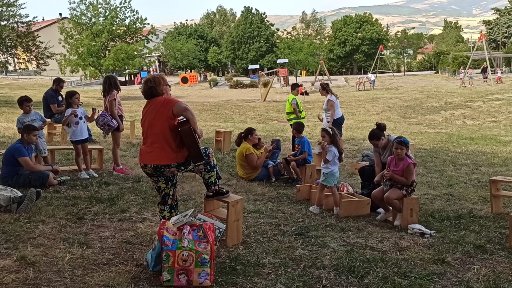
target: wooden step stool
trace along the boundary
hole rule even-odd
[[[409,224],[418,224],[419,218],[419,198],[414,196],[404,198],[400,201],[402,204],[402,209],[401,228],[407,229]],[[393,211],[393,215],[391,221],[394,223],[397,213]]]
[[[243,211],[244,202],[242,197],[231,193],[228,197],[220,199],[205,199],[204,204],[204,212],[208,213],[218,218],[226,223],[226,246],[231,247],[241,243],[242,239]],[[224,203],[227,208],[221,208]]]
[[[303,181],[303,184],[315,184],[316,180],[320,178],[317,178],[316,165],[314,164],[306,164],[306,165],[299,168],[300,174]]]
[[[318,186],[313,185],[309,184],[305,184],[303,185],[296,185],[296,199],[297,201],[306,200],[310,200],[311,191],[313,190],[317,190],[318,188]]]
[[[104,147],[97,145],[89,145],[89,155],[91,163],[91,169],[102,170],[104,166]],[[56,163],[56,151],[74,151],[73,146],[48,146],[48,154],[50,163]],[[72,171],[78,169],[76,165],[70,166],[59,166],[61,171]],[[96,152],[95,162],[93,162],[93,151],[97,151]]]
[[[498,213],[503,213],[503,197],[512,197],[512,192],[502,190],[502,184],[512,184],[512,177],[496,176],[489,179],[490,193],[491,213],[497,214]]]
[[[215,132],[215,139],[214,150],[216,151],[220,151],[221,153],[225,153],[230,151],[231,147],[232,130],[218,129]]]
[[[48,123],[46,127],[46,140],[47,144],[55,144],[54,141],[54,137],[56,136],[60,136],[60,144],[62,145],[66,145],[67,143],[67,134],[62,124],[58,124],[48,121]]]

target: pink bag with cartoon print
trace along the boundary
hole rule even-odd
[[[158,230],[158,235],[162,245],[162,274],[161,279],[164,286],[182,287],[199,286],[212,286],[214,281],[215,239],[215,226],[211,223],[196,223],[186,224],[176,228],[171,225],[169,221],[162,221]]]

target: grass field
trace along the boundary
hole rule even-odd
[[[379,78],[375,91],[355,92],[353,79],[349,79],[349,86],[333,89],[340,95],[346,119],[345,130],[346,159],[342,168],[342,179],[355,187],[359,187],[359,178],[347,171],[348,163],[358,160],[362,151],[371,149],[365,138],[376,121],[386,122],[390,133],[408,136],[415,144],[415,155],[419,164],[417,194],[420,198],[420,224],[438,232],[437,236],[426,240],[388,224],[378,223],[372,217],[338,218],[330,214],[310,215],[307,202],[294,202],[294,188],[283,184],[267,185],[244,182],[236,178],[233,150],[228,154],[216,156],[224,176],[223,185],[245,198],[243,243],[230,249],[222,245],[218,248],[216,287],[512,287],[512,249],[506,249],[506,216],[490,214],[488,178],[497,175],[512,176],[512,99],[511,84],[488,86],[478,82],[477,87],[460,89],[456,80],[437,75]],[[0,287],[145,287],[159,285],[158,279],[144,268],[143,256],[150,247],[157,224],[156,193],[137,165],[140,130],[136,142],[123,141],[122,146],[122,161],[136,172],[132,177],[117,177],[104,170],[98,179],[87,181],[77,179],[75,173],[65,186],[47,190],[30,215],[20,216],[0,214]],[[228,128],[238,132],[249,126],[255,127],[264,139],[281,137],[285,149],[289,147],[289,127],[283,119],[284,103],[288,90],[272,89],[267,102],[260,102],[258,89],[241,90],[211,89],[203,84],[192,88],[172,87],[173,94],[193,107],[206,136],[202,143],[211,146],[215,128]],[[41,110],[41,97],[50,81],[41,82],[0,79],[0,144],[3,149],[16,138],[15,121],[20,112],[15,103],[17,96],[28,94],[34,98],[36,109]],[[181,212],[191,208],[201,209],[203,188],[195,175],[182,175],[180,179]],[[311,139],[318,139],[320,125],[316,118],[324,99],[317,92],[304,99],[308,115],[305,134]],[[122,100],[129,119],[139,119],[144,101],[136,87],[122,90]],[[101,107],[99,88],[79,88],[85,107]],[[97,128],[93,126],[93,133],[107,149],[106,167],[110,166],[110,139],[102,139]],[[70,165],[72,160],[69,155],[60,159]],[[512,213],[512,200],[504,206]]]

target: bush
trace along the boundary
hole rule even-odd
[[[217,86],[219,82],[217,78],[216,77],[213,77],[209,78],[208,82],[210,86],[210,88],[216,87]]]
[[[231,83],[232,83],[233,79],[234,81],[234,76],[233,76],[230,74],[226,75],[225,78],[226,82]]]
[[[258,88],[259,86],[257,81],[255,81],[251,80],[250,82],[246,83],[244,81],[238,80],[234,80],[229,84],[229,88],[232,89],[241,89],[254,88]]]

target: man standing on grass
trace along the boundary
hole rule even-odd
[[[294,122],[304,122],[306,115],[301,102],[298,98],[300,85],[297,83],[293,83],[291,86],[291,93],[287,99],[285,111],[287,120],[291,128]],[[292,132],[292,153],[295,148],[295,137]]]

